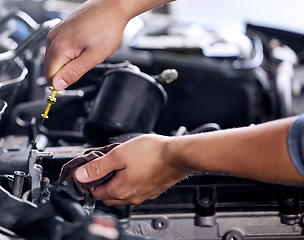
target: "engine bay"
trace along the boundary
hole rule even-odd
[[[64,183],[57,182],[63,165],[92,148],[117,143],[122,143],[142,134],[153,133],[176,136],[199,133],[249,125],[302,113],[303,47],[300,43],[304,36],[279,30],[248,24],[246,33],[236,32],[233,39],[227,32],[205,27],[197,23],[181,21],[166,21],[159,25],[149,23],[103,63],[92,69],[77,82],[56,96],[56,103],[52,105],[47,119],[42,121],[41,115],[47,107],[51,84],[43,77],[42,70],[46,35],[60,20],[54,12],[46,14],[44,19],[39,22],[23,11],[1,6],[6,12],[0,19],[0,214],[0,239],[18,240],[29,239],[49,240],[70,239],[153,239],[157,240],[182,239],[236,240],[249,239],[303,239],[304,215],[304,194],[302,187],[266,183],[218,173],[204,173],[190,175],[157,198],[135,206],[109,207],[93,199],[89,201],[78,196]]]

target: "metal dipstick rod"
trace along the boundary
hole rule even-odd
[[[55,91],[53,87],[49,87],[49,90],[52,91],[51,97],[50,95],[47,99],[48,104],[43,114],[41,114],[42,120],[40,124],[39,125],[38,130],[33,142],[31,150],[32,149],[35,147],[37,139],[39,133],[43,123],[46,118],[48,118],[48,114],[52,105],[55,103],[56,103],[56,97],[55,99],[56,94],[62,94],[62,91]]]

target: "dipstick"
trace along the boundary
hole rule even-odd
[[[56,104],[56,99],[55,97],[57,93],[60,94],[62,94],[62,92],[60,91],[53,90],[55,89],[53,87],[49,87],[49,88],[52,92],[51,96],[49,96],[47,100],[48,104],[43,114],[41,114],[41,116],[43,119],[48,118],[48,114],[51,107],[55,102]]]
[[[43,123],[46,118],[48,118],[48,114],[52,105],[57,102],[55,97],[57,93],[60,94],[62,94],[62,91],[55,91],[53,87],[49,87],[49,91],[50,89],[52,92],[51,97],[50,95],[47,99],[48,104],[43,114],[41,114],[42,120],[37,130],[38,130],[34,139],[32,143],[32,148],[30,149],[34,149],[36,144],[37,138]],[[30,150],[30,154],[29,157],[31,155],[31,151]]]

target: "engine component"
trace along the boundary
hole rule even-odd
[[[153,130],[160,111],[165,105],[167,100],[167,94],[161,85],[152,77],[144,73],[131,69],[126,68],[122,69],[119,68],[110,70],[105,73],[103,82],[96,97],[95,101],[84,128],[84,137],[90,142],[98,145],[102,145],[106,143],[110,137],[126,133],[151,133]]]

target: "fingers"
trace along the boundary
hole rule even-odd
[[[60,68],[57,72],[53,78],[52,82],[54,89],[58,90],[59,91],[74,83],[78,80],[88,71],[97,65],[98,65],[99,62],[95,61],[94,60],[92,56],[89,52],[89,51],[84,50],[78,57],[71,60]]]
[[[124,19],[119,20],[116,16],[120,14],[115,7],[111,5],[111,11],[105,11],[108,7],[108,1],[86,1],[83,5],[49,32],[47,37],[46,50],[43,68],[44,75],[48,81],[52,82],[54,89],[58,91],[62,90],[79,80],[85,73],[104,61],[108,57],[117,49],[122,39],[125,26],[128,22]]]
[[[96,199],[98,200],[102,200],[104,204],[109,205],[107,206],[122,205],[127,205],[131,204],[130,201],[131,200],[123,199],[120,196],[113,194],[113,191],[109,190],[114,185],[109,182],[107,182],[107,183],[99,185],[91,191],[92,196]],[[112,181],[113,179],[109,180]]]
[[[75,176],[78,181],[85,183],[95,181],[105,176],[109,173],[115,171],[114,176],[105,182],[91,190],[93,197],[98,200],[102,200],[107,205],[135,205],[139,204],[147,199],[154,199],[171,186],[181,179],[184,175],[171,166],[166,165],[166,161],[161,160],[162,147],[163,141],[159,141],[160,138],[152,135],[146,135],[128,141],[116,147],[104,156],[88,163],[78,168],[75,172]],[[165,167],[169,170],[165,172],[159,170]],[[148,155],[146,153],[150,151],[152,153]]]
[[[72,25],[69,29],[62,23],[50,31],[47,38],[47,42],[43,68],[43,72],[48,81],[51,81],[55,90],[59,91],[64,89],[79,80],[85,73],[99,64],[105,59],[108,53],[99,49],[95,42],[91,44],[88,40],[84,41],[87,36],[77,35],[79,29]]]
[[[50,31],[47,37],[46,50],[44,60],[43,69],[43,73],[47,79],[49,81],[53,81],[52,80],[55,75],[61,68],[63,66],[69,62],[73,59],[80,55],[81,51],[78,47],[74,46],[71,51],[71,44],[67,41],[58,37],[56,37],[58,31],[60,31],[61,26],[59,23],[59,25]]]
[[[86,183],[90,182],[95,181],[105,176],[111,172],[115,170],[119,170],[125,168],[122,164],[117,161],[116,161],[107,155],[111,154],[109,152],[108,154],[102,157],[95,159],[80,167],[75,171],[75,178],[80,182]]]
[[[114,180],[115,182],[115,179],[111,179],[110,181],[104,184],[100,185],[95,188],[91,192],[94,198],[98,200],[102,200],[104,204],[109,205],[107,206],[128,205],[137,205],[141,203],[147,199],[146,197],[141,196],[141,194],[137,194],[130,196],[129,193],[133,191],[130,189],[127,194],[120,192],[125,190],[120,187],[123,187],[119,185],[115,187],[112,181]],[[122,185],[125,187],[126,183]],[[155,198],[150,198],[153,199]]]
[[[115,175],[107,182],[100,185],[91,190],[92,196],[98,200],[102,200],[105,204],[109,206],[120,205],[137,205],[148,199],[154,199],[160,195],[164,190],[162,187],[156,187],[156,190],[147,183],[141,184],[147,180],[141,179],[141,180],[137,178],[133,179],[127,172],[126,168],[116,171]]]
[[[94,54],[91,54],[90,50],[83,50],[79,55],[73,56],[73,58],[66,56],[62,56],[58,57],[54,56],[49,57],[50,54],[48,50],[45,58],[51,59],[46,64],[46,70],[45,70],[48,74],[48,79],[52,79],[52,83],[55,90],[60,91],[64,89],[74,83],[78,80],[88,71],[93,68],[105,59],[101,59],[95,60],[94,58]]]

